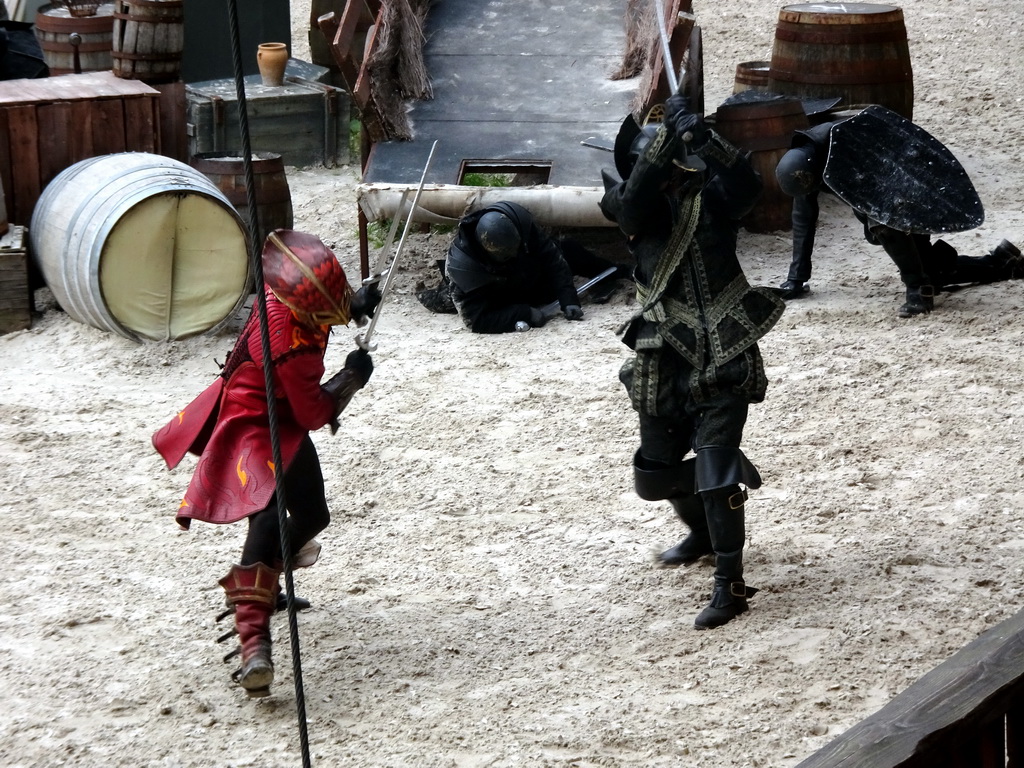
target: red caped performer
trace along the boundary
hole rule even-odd
[[[267,696],[273,679],[270,620],[277,606],[283,567],[259,315],[255,305],[216,381],[152,437],[154,446],[172,470],[189,451],[200,457],[176,516],[177,523],[187,529],[193,519],[222,525],[248,519],[249,525],[240,560],[220,582],[234,611],[235,625],[241,644],[241,668],[234,676],[250,697]],[[269,235],[262,252],[271,358],[289,531],[296,566],[313,565],[321,548],[312,538],[327,527],[330,518],[319,460],[309,432],[330,424],[336,429],[336,418],[371,375],[374,363],[365,349],[351,351],[342,370],[322,385],[324,358],[331,326],[371,317],[381,297],[375,285],[353,292],[335,255],[316,236],[280,228]]]

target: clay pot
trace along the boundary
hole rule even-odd
[[[258,45],[257,61],[263,84],[267,86],[283,86],[284,73],[289,56],[286,43],[263,43]]]

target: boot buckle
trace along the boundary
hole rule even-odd
[[[728,507],[733,510],[740,509],[744,506],[744,502],[748,499],[748,492],[744,489],[738,491],[727,498]]]
[[[729,585],[729,592],[732,597],[747,599],[754,596],[759,590],[756,588],[749,587],[742,581],[732,582]]]

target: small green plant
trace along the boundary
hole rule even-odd
[[[373,247],[378,249],[383,247],[388,233],[391,226],[391,220],[386,220],[382,221],[372,221],[367,224],[367,241]]]
[[[362,142],[362,125],[360,120],[354,118],[349,121],[349,155],[353,163],[357,165],[361,162]]]
[[[511,186],[514,180],[514,174],[466,173],[463,177],[463,184],[469,186],[494,187],[506,187]]]

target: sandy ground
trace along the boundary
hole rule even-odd
[[[502,337],[474,336],[453,317],[425,312],[413,294],[447,244],[445,235],[416,238],[379,327],[376,374],[347,410],[338,436],[316,433],[334,517],[319,565],[296,575],[297,590],[315,605],[298,617],[311,761],[320,766],[792,766],[881,706],[968,641],[1019,610],[1024,534],[1021,282],[944,293],[931,316],[899,321],[900,283],[885,254],[864,242],[848,208],[825,205],[811,296],[793,304],[761,346],[771,382],[766,402],[751,411],[744,447],[766,480],[749,500],[748,583],[761,589],[748,613],[719,631],[694,632],[691,621],[710,593],[710,563],[673,571],[654,569],[650,555],[682,535],[667,505],[642,502],[633,494],[630,461],[637,439],[635,419],[615,375],[627,352],[613,332],[633,309],[624,291],[606,305],[586,305],[587,320]],[[237,558],[243,526],[176,528],[172,516],[193,464],[168,472],[149,445],[150,434],[213,379],[240,323],[186,342],[140,345],[69,320],[42,292],[32,329],[0,337],[5,383],[0,399],[1,557],[8,567],[0,586],[0,763],[6,766],[281,766],[302,764],[285,616],[274,617],[278,678],[271,698],[250,702],[230,681],[214,618],[223,601],[216,581]],[[946,142],[967,167],[987,208],[983,227],[947,238],[963,252],[980,255],[1004,238],[1024,242],[1023,98],[1017,81],[1024,16],[1016,0],[904,0],[917,92],[915,121]],[[752,0],[740,4],[694,3],[704,34],[708,105],[729,95],[735,63],[769,57],[778,3]],[[352,275],[358,272],[352,170],[288,169],[297,225],[334,245]],[[778,284],[789,262],[788,236],[742,234],[741,257],[752,283]],[[333,371],[352,347],[355,329],[339,329],[327,357]],[[296,53],[301,55],[308,4],[293,0]]]

